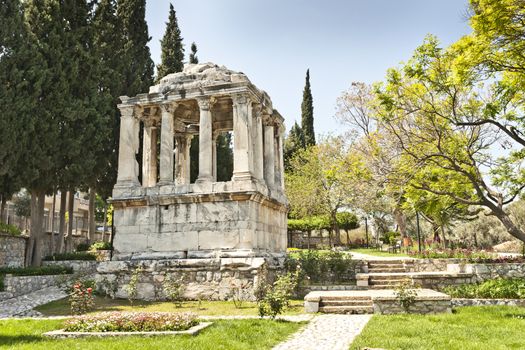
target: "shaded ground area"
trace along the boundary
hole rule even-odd
[[[199,303],[198,301],[191,301],[185,302],[179,307],[170,302],[154,302],[136,301],[131,306],[128,300],[99,297],[95,297],[95,310],[92,312],[113,311],[130,311],[153,312],[157,311],[168,312],[186,312],[190,311],[202,315],[226,315],[235,316],[239,315],[254,316],[258,315],[258,311],[256,303],[252,302],[244,302],[240,308],[236,307],[232,301],[203,301]],[[35,309],[45,316],[67,316],[71,314],[69,304],[67,298],[39,306]],[[294,315],[304,313],[304,300],[292,300],[292,307],[285,312],[286,315]]]
[[[355,350],[366,347],[387,349],[434,350],[484,350],[523,349],[525,345],[523,334],[525,327],[525,308],[502,306],[497,307],[472,307],[458,308],[454,314],[422,315],[394,315],[390,316],[376,315],[372,319],[353,343],[350,349]]]
[[[25,319],[21,320],[6,320],[0,321],[0,348],[5,347],[12,349],[47,349],[120,349],[173,349],[212,350],[226,349],[230,350],[243,349],[270,349],[293,333],[299,330],[305,324],[280,321],[275,321],[255,319],[243,320],[218,320],[210,327],[197,336],[164,336],[148,338],[130,337],[115,339],[108,338],[100,339],[79,339],[53,340],[42,337],[42,333],[52,330],[61,328],[63,320],[44,320]]]

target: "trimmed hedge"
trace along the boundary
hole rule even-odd
[[[74,260],[95,261],[97,258],[95,254],[88,252],[73,252],[69,253],[58,253],[51,256],[47,256],[42,260],[49,261],[59,261]]]

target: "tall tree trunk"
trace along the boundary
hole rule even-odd
[[[397,227],[402,238],[404,238],[407,236],[406,233],[406,217],[401,208],[397,207],[396,207],[394,211],[394,215]]]
[[[60,205],[59,214],[59,229],[58,233],[59,243],[59,252],[62,253],[64,252],[65,244],[65,236],[66,222],[65,218],[67,201],[67,192],[65,191],[61,191]]]
[[[433,223],[432,222],[433,238],[433,242],[436,243],[440,244],[441,243],[441,239],[439,233],[440,228],[437,224]]]
[[[68,225],[67,229],[66,246],[66,251],[68,252],[72,252],[73,248],[72,234],[73,230],[74,208],[74,194],[75,194],[74,190],[70,190],[68,193]]]
[[[50,251],[51,250],[50,254],[53,255],[55,252],[55,236],[54,232],[55,224],[54,215],[55,217],[56,203],[56,192],[53,193],[53,198],[52,209],[50,213],[51,222],[50,229],[51,227],[51,231],[50,240],[51,238],[50,247]]]
[[[90,187],[89,194],[89,207],[88,218],[89,222],[88,231],[88,242],[91,243],[94,241],[96,231],[95,212],[95,205],[96,193],[94,189]]]
[[[444,225],[441,225],[441,232],[443,241],[443,245],[446,250],[447,247],[447,241],[445,235],[445,229]]]
[[[340,245],[341,243],[340,230],[339,226],[337,222],[337,212],[333,212],[332,214],[331,212],[332,229],[335,234],[334,241],[334,245]]]
[[[37,267],[41,266],[43,255],[42,257],[43,247],[44,227],[43,222],[44,224],[45,198],[45,191],[38,191],[37,194],[36,205],[36,209],[37,221],[34,227],[35,228],[34,241],[33,257],[31,265]],[[32,227],[33,230],[33,224]]]
[[[36,223],[37,225],[37,198],[36,191],[32,189],[31,194],[31,201],[30,205],[31,219],[29,233],[29,239],[28,237],[26,248],[25,265],[28,266],[32,265],[33,261],[34,239],[36,232],[37,228]]]
[[[1,195],[0,206],[0,222],[6,223],[7,225],[7,213],[6,209],[7,197],[3,194]]]
[[[106,233],[105,235],[107,228],[107,203],[105,203],[104,208],[103,226],[103,233],[102,240],[105,241],[106,241]]]
[[[311,240],[311,230],[309,230],[311,229],[307,230],[307,246],[308,250],[310,250]]]

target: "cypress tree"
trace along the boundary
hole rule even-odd
[[[147,24],[145,20],[145,0],[119,0],[117,4],[117,15],[123,31],[123,49],[120,56],[123,66],[123,79],[122,84],[123,89],[122,94],[129,96],[134,96],[140,93],[147,92],[153,83],[154,65],[151,57],[150,50],[147,44],[151,39],[149,36]]]
[[[296,121],[290,130],[290,131],[284,142],[284,149],[283,151],[285,170],[289,170],[290,166],[289,165],[291,160],[298,151],[305,148],[305,141],[303,131]]]
[[[191,47],[191,52],[189,56],[189,63],[192,64],[198,64],[199,62],[198,57],[196,56],[198,49],[197,51],[197,47],[195,43],[196,42],[192,42]]]
[[[314,127],[313,103],[313,99],[311,91],[309,68],[306,73],[306,80],[304,89],[303,94],[303,100],[301,105],[302,121],[302,129],[304,136],[305,145],[307,146],[316,145]]]
[[[157,67],[157,80],[159,80],[165,76],[172,73],[181,72],[184,67],[184,51],[181,34],[178,24],[176,13],[172,4],[170,2],[169,18],[166,24],[166,30],[161,42],[161,62]]]

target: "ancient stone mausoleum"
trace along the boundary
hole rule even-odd
[[[131,97],[121,97],[122,103],[118,106],[121,112],[118,176],[113,195],[115,238],[113,260],[99,266],[99,279],[117,286],[117,296],[124,296],[125,285],[134,269],[138,268],[142,271],[139,298],[158,299],[163,297],[161,283],[166,274],[176,274],[178,278],[183,278],[192,292],[188,292],[190,297],[195,297],[197,291],[207,297],[223,299],[228,292],[228,284],[253,284],[261,270],[280,266],[287,245],[286,225],[287,203],[284,193],[283,160],[283,118],[274,108],[268,95],[254,86],[245,75],[210,63],[186,65],[183,72],[167,75],[147,93]],[[231,132],[233,141],[233,173],[230,181],[217,181],[217,136],[225,132]],[[198,176],[193,184],[190,180],[191,157],[190,148],[192,138],[198,135]],[[142,146],[141,168],[137,160]]]

